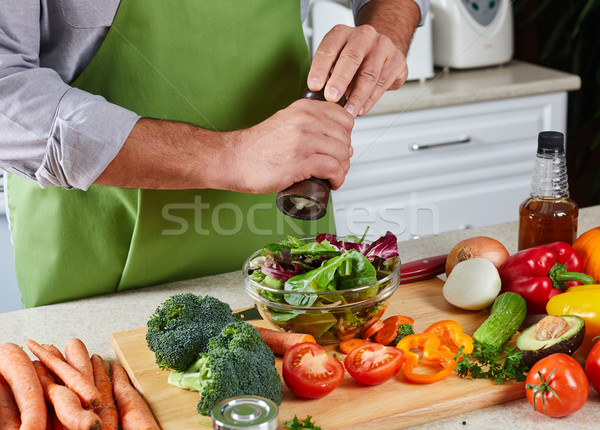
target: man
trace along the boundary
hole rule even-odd
[[[335,189],[342,185],[350,164],[353,117],[367,113],[386,90],[398,88],[407,78],[405,56],[415,27],[424,16],[427,6],[416,0],[356,0],[354,6],[358,28],[337,27],[325,37],[311,65],[300,24],[309,0],[166,1],[162,0],[4,0],[0,15],[0,89],[1,167],[10,173],[7,184],[9,216],[13,237],[17,275],[25,308],[238,269],[243,259],[260,246],[288,235],[305,236],[333,230],[331,216],[316,223],[293,221],[276,212],[273,193],[310,176],[328,179]],[[325,89],[327,100],[336,101],[345,94],[349,98],[344,109],[336,104],[295,99],[306,84],[313,90]]]

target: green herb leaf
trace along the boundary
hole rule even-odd
[[[291,419],[286,422],[283,426],[284,429],[297,430],[321,430],[321,426],[317,426],[312,422],[312,418],[309,414],[304,420],[305,421],[300,421],[296,415]]]
[[[514,380],[519,381],[524,381],[529,370],[529,366],[522,360],[522,352],[515,348],[504,348],[491,346],[475,341],[473,353],[467,354],[463,353],[464,347],[460,348],[455,358],[464,358],[457,363],[456,371],[460,376],[465,377],[469,376],[476,379],[481,379],[485,378],[494,380],[496,384],[506,381]]]

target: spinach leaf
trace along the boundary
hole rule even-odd
[[[327,255],[336,256],[341,255],[342,252],[333,247],[327,240],[320,242],[301,243],[303,244],[300,246],[296,246],[290,249],[290,254],[293,255]]]
[[[351,270],[345,273],[340,273],[340,275],[337,289],[340,290],[355,288],[371,284],[377,282],[377,274],[375,269],[368,259],[358,251],[352,250],[345,253],[344,256],[351,265]]]
[[[302,292],[315,292],[336,291],[337,279],[338,275],[337,271],[347,258],[345,254],[331,259],[324,262],[321,267],[295,276],[287,280],[284,286],[285,291]],[[285,300],[290,304],[296,306],[312,306],[318,298],[318,295],[313,295],[301,297],[295,294],[285,295]]]
[[[280,250],[285,249],[290,249],[288,246],[277,243],[271,243],[264,246],[263,247],[263,251],[260,255],[266,255],[268,254],[264,251],[267,250],[274,253],[278,253]]]

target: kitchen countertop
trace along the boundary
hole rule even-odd
[[[0,314],[0,343],[11,341],[23,346],[29,338],[41,343],[51,343],[62,349],[69,338],[78,337],[85,343],[91,353],[96,353],[107,359],[117,359],[110,345],[109,338],[112,333],[145,326],[146,322],[157,306],[173,294],[184,292],[213,295],[229,303],[233,309],[249,306],[253,303],[244,292],[241,271],[219,275],[71,302]],[[534,412],[526,400],[518,400],[459,415],[414,428],[419,429],[460,429],[477,428],[494,429],[543,427],[547,430],[573,428],[593,428],[600,420],[600,395],[591,388],[590,397],[583,409],[568,417],[561,419],[551,419]],[[512,255],[517,250],[517,222],[512,222],[490,226],[442,234],[398,243],[402,260],[406,262],[447,252],[459,241],[465,238],[480,235],[490,236],[502,242]],[[600,224],[600,206],[580,209],[579,226],[580,233]]]
[[[489,101],[514,97],[521,97],[556,92],[576,90],[580,88],[581,82],[579,76],[517,60],[514,60],[504,65],[468,70],[443,70],[437,69],[435,76],[423,82],[417,81],[410,81],[404,84],[399,90],[386,92],[367,116],[441,107],[468,103]]]

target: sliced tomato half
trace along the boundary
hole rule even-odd
[[[283,378],[288,388],[295,394],[301,397],[310,398],[318,398],[324,396],[332,391],[339,385],[343,378],[345,372],[342,363],[336,358],[327,354],[325,350],[319,345],[315,343],[301,343],[293,346],[287,350],[283,358],[283,365],[282,370]]]
[[[345,358],[344,363],[346,369],[350,375],[360,382],[369,385],[376,385],[382,383],[396,375],[401,369],[405,360],[403,351],[394,347],[389,347],[374,343],[367,343],[351,351]]]

